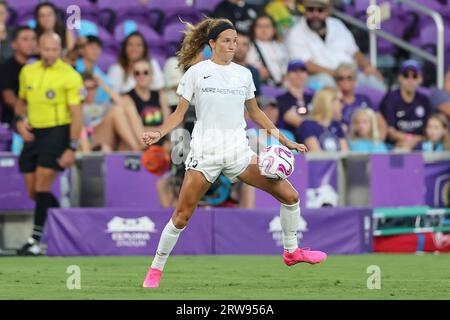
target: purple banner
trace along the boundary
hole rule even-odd
[[[321,209],[303,209],[297,235],[301,247],[308,247],[318,250],[322,250],[330,254],[354,254],[372,252],[371,210],[363,208],[325,208]],[[214,222],[215,238],[215,254],[279,254],[283,251],[280,219],[277,210],[270,209],[262,210],[237,210],[227,213],[225,209],[216,209]]]
[[[422,154],[399,154],[387,155],[378,154],[370,156],[370,169],[371,185],[370,189],[371,195],[371,207],[397,206],[406,206],[425,205],[424,168],[424,162]]]
[[[425,166],[425,174],[426,196],[426,204],[432,207],[449,207],[450,195],[449,196],[450,184],[450,161],[439,161],[441,162],[427,163]]]
[[[171,216],[172,210],[166,209],[157,211],[153,210],[132,208],[128,209],[110,208],[106,209],[100,208],[81,208],[77,209],[50,209],[45,229],[49,256],[86,256],[109,255],[153,255],[156,250],[161,233]],[[212,213],[208,210],[204,209],[197,211],[190,221],[189,225],[182,234],[176,247],[172,253],[176,254],[190,254],[195,255],[212,253]]]
[[[28,197],[23,175],[19,172],[18,161],[18,157],[14,155],[6,153],[0,154],[0,210],[32,210],[34,207],[34,201],[31,201]],[[52,187],[52,191],[59,201],[62,207],[66,207],[70,206],[70,175],[68,169],[66,171],[58,175]]]
[[[162,208],[159,199],[158,193],[156,187],[158,181],[161,177],[156,176],[147,171],[141,164],[140,159],[140,155],[127,155],[114,154],[105,156],[105,207],[124,207],[141,208],[146,207],[154,209],[158,209]]]
[[[48,244],[48,254],[52,256],[134,255],[154,255],[161,232],[170,218],[172,210],[125,209],[81,208],[79,209],[50,209],[45,231]],[[245,210],[244,209],[198,209],[180,238],[173,252],[175,254],[280,254],[282,247],[281,229],[278,210],[272,209]],[[323,250],[331,254],[350,254],[370,252],[372,248],[371,209],[357,208],[324,208],[322,209],[304,209],[298,231],[300,246]]]

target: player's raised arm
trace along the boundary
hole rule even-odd
[[[268,133],[278,139],[280,142],[282,144],[290,149],[294,149],[300,152],[307,152],[308,150],[306,146],[302,144],[299,144],[288,139],[280,132],[272,122],[266,115],[259,107],[257,103],[256,98],[253,98],[246,101],[245,104],[250,117],[256,123],[263,129],[267,129]]]

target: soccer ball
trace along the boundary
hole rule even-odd
[[[293,173],[295,161],[293,153],[289,149],[284,146],[280,145],[272,145],[274,146],[269,146],[263,149],[258,158],[258,162],[260,173],[264,176],[273,179],[286,179]]]

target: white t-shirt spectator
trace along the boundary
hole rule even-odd
[[[164,77],[166,90],[165,91],[166,95],[166,99],[170,107],[171,106],[176,106],[179,101],[179,97],[176,92],[176,89],[183,75],[183,71],[178,66],[179,61],[177,57],[170,57],[166,62],[164,68]]]
[[[112,90],[119,93],[126,93],[133,89],[136,85],[136,83],[133,75],[129,75],[125,82],[124,74],[124,70],[120,64],[114,64],[109,68],[108,73],[108,77],[110,81]],[[150,86],[150,90],[159,90],[164,88],[164,76],[158,62],[153,58],[150,61],[153,71],[153,80]]]
[[[288,58],[288,54],[287,49],[285,45],[279,42],[275,41],[266,41],[254,40],[259,49],[267,65],[267,67],[276,83],[281,83],[283,78],[287,71]],[[264,66],[264,65],[257,50],[252,43],[246,58],[246,62],[251,65],[258,69]]]
[[[307,24],[306,19],[303,17],[291,30],[286,40],[286,44],[288,49],[290,59],[300,59],[306,62],[312,62],[320,66],[334,70],[342,63],[354,63],[354,55],[359,49],[352,34],[344,24],[339,20],[330,16],[326,20],[327,31],[325,41],[315,32],[311,30]]]

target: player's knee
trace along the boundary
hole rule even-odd
[[[284,195],[283,203],[288,205],[292,205],[298,203],[299,201],[299,193],[294,189],[293,189],[289,191]]]
[[[181,229],[185,227],[188,224],[190,216],[187,212],[179,211],[177,210],[174,214],[172,218],[174,224],[176,228]]]

